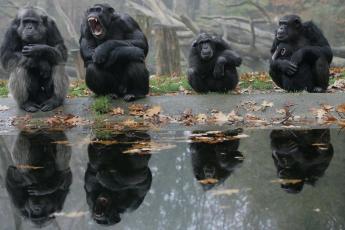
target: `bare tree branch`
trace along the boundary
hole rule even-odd
[[[238,3],[232,4],[228,4],[224,3],[224,5],[230,8],[242,6],[248,4],[246,5],[251,5],[253,6],[261,12],[266,18],[269,24],[270,23],[271,25],[272,21],[270,17],[264,8],[262,7],[258,4],[252,1],[248,0]]]

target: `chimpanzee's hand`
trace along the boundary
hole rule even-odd
[[[298,66],[299,65],[302,63],[303,59],[303,51],[301,50],[299,50],[295,52],[291,57],[291,62]]]
[[[96,48],[92,58],[93,58],[93,62],[97,64],[104,64],[107,60],[109,56],[110,52],[110,50],[105,49],[108,47],[101,45]]]
[[[22,52],[23,56],[30,57],[34,57],[39,55],[45,51],[48,47],[47,45],[41,44],[30,44],[23,47]]]
[[[289,76],[291,76],[295,74],[298,70],[298,66],[292,62],[287,60],[281,60],[280,64],[280,68],[283,73]]]
[[[214,78],[219,79],[224,77],[225,75],[225,67],[226,59],[223,57],[219,57],[221,58],[218,58],[217,62],[216,62],[213,74]]]

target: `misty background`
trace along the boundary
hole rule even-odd
[[[66,69],[70,77],[83,78],[84,74],[84,66],[79,54],[79,44],[80,26],[87,8],[96,3],[107,3],[114,7],[117,12],[128,13],[137,20],[148,39],[150,44],[150,51],[147,60],[147,64],[151,74],[176,76],[185,74],[189,49],[194,37],[201,31],[219,34],[231,44],[232,48],[240,54],[244,60],[241,71],[267,71],[270,49],[279,18],[286,14],[299,14],[304,21],[312,20],[322,29],[332,46],[335,54],[333,65],[338,66],[345,66],[345,0],[322,0],[318,1],[310,0],[210,0],[105,0],[101,1],[81,0],[0,0],[0,41],[2,41],[5,31],[10,22],[15,16],[18,9],[27,5],[36,6],[45,10],[49,15],[55,19],[69,49],[69,59]],[[3,70],[0,70],[1,79],[7,77]]]

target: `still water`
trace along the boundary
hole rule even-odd
[[[113,133],[93,131],[88,134],[77,133],[72,130],[64,131],[41,130],[31,131],[19,131],[14,135],[5,135],[0,137],[0,162],[1,166],[0,189],[0,229],[106,229],[138,229],[142,230],[165,229],[316,229],[345,229],[345,156],[344,152],[345,132],[334,129],[315,129],[310,130],[231,130],[226,132],[194,131],[129,131]]]

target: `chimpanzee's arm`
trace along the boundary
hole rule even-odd
[[[294,63],[299,64],[303,61],[305,61],[309,63],[314,64],[320,57],[324,57],[330,63],[333,57],[333,54],[331,48],[328,46],[320,47],[322,46],[305,46],[297,51],[292,55],[291,60]]]
[[[18,35],[16,31],[15,23],[13,21],[10,26],[7,30],[5,34],[3,42],[0,49],[0,60],[2,65],[5,70],[10,71],[18,65],[23,56],[21,52],[21,40]]]
[[[218,64],[227,64],[232,65],[237,67],[241,65],[242,61],[242,58],[235,52],[231,50],[226,50],[222,52],[218,58],[217,63]]]
[[[93,61],[93,56],[95,52],[96,45],[91,41],[90,41],[85,38],[81,37],[80,40],[80,49],[81,55],[84,61],[86,66]]]
[[[111,27],[115,27],[123,29],[122,30],[124,39],[122,40],[108,40],[101,44],[102,50],[110,50],[114,49],[118,47],[127,46],[134,46],[143,49],[146,57],[148,50],[148,43],[146,38],[144,34],[140,29],[139,25],[137,23],[133,18],[128,15],[124,14],[118,20],[114,21],[111,25]]]

